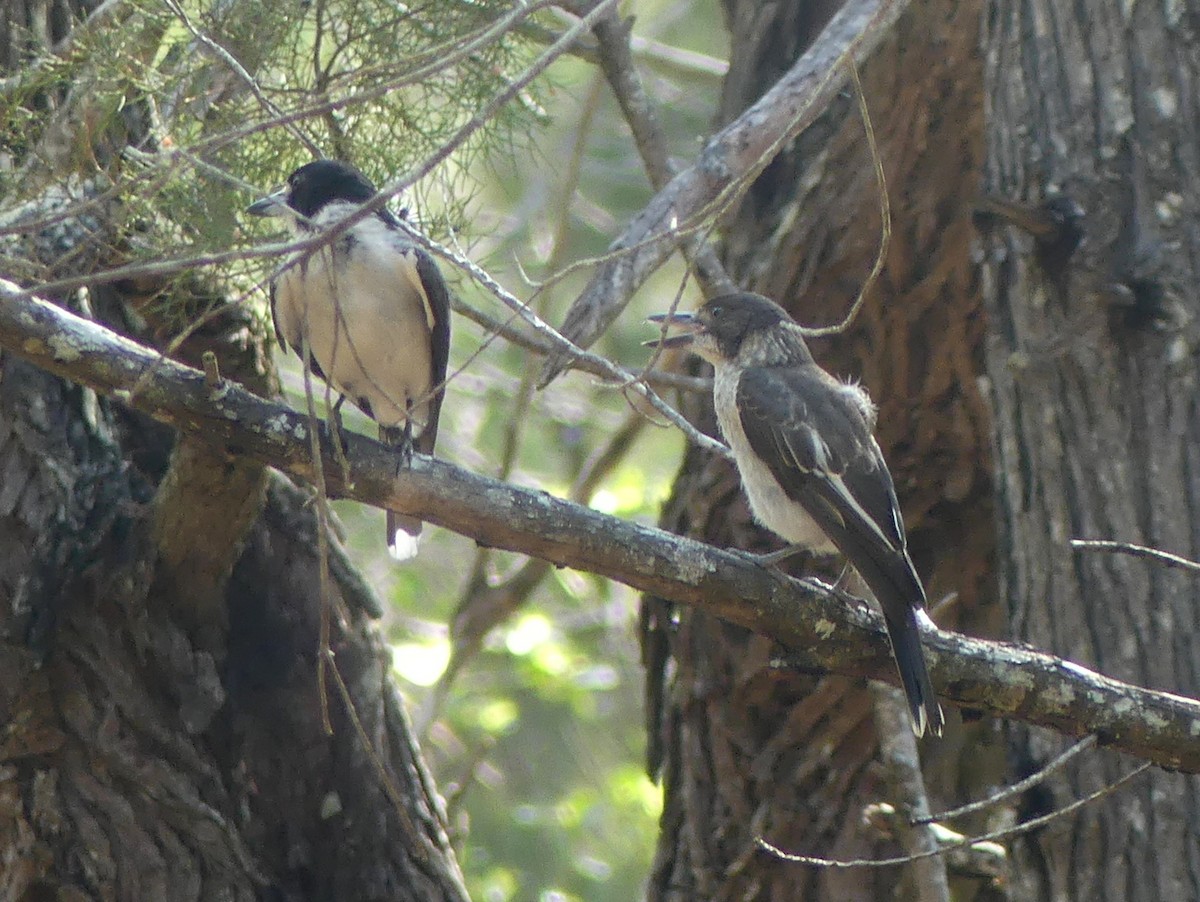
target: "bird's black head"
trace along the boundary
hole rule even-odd
[[[353,166],[337,160],[317,160],[300,167],[288,176],[286,191],[286,203],[303,216],[311,217],[329,202],[338,201],[360,204],[369,200],[376,194],[376,189],[369,179]]]
[[[684,329],[685,334],[675,336],[656,343],[668,347],[687,347],[695,353],[715,363],[737,359],[747,339],[768,332],[781,323],[791,323],[791,319],[783,308],[763,296],[746,291],[716,297],[708,301],[694,314],[656,315],[649,319]],[[808,352],[796,335],[798,347]],[[785,330],[786,336],[790,338],[792,330]]]
[[[339,201],[354,204],[362,204],[376,195],[376,189],[369,179],[353,166],[337,160],[316,160],[300,167],[291,173],[282,189],[253,203],[245,212],[260,216],[289,216],[293,218],[310,219],[330,203]],[[391,216],[384,209],[379,214],[386,219]]]

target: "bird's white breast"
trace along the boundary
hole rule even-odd
[[[803,546],[819,553],[833,553],[836,548],[798,502],[789,498],[770,470],[753,450],[744,430],[736,401],[740,370],[728,364],[717,364],[714,379],[714,406],[722,432],[733,453],[754,516],[758,522],[790,543]]]
[[[395,234],[377,219],[368,218],[350,229],[351,242],[338,239],[287,269],[280,277],[276,289],[275,321],[285,340],[300,354],[305,339],[313,358],[336,388],[354,401],[367,400],[375,420],[383,426],[402,426],[406,420],[409,402],[418,403],[413,412],[414,434],[419,434],[426,420],[432,376],[428,306],[416,269],[415,252],[395,244]]]

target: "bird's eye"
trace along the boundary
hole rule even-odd
[[[712,317],[717,318],[722,316],[724,312],[723,307],[719,305],[708,308]]]

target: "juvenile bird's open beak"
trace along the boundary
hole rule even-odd
[[[677,312],[672,314],[655,314],[647,317],[648,322],[659,323],[664,323],[669,327],[677,329],[682,333],[663,338],[647,341],[642,344],[648,347],[660,347],[668,349],[679,348],[686,348],[692,344],[697,334],[703,331],[704,326],[693,314]]]
[[[267,217],[284,215],[287,208],[285,197],[286,188],[253,202],[245,211],[248,215]]]

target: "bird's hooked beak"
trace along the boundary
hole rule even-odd
[[[287,188],[283,188],[252,203],[245,211],[249,215],[265,217],[281,216],[286,214],[288,209],[286,201]]]
[[[681,330],[679,334],[643,342],[644,346],[670,349],[691,347],[697,336],[705,332],[705,325],[693,314],[676,312],[672,313],[656,314],[646,317],[649,322],[664,324],[671,328]]]

